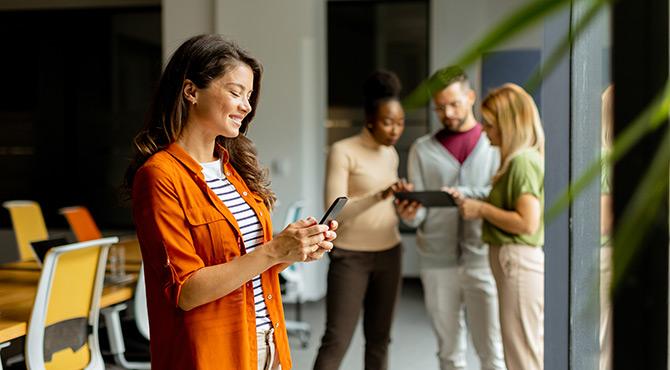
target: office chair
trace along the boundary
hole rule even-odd
[[[102,234],[89,211],[86,207],[80,206],[73,206],[59,209],[59,213],[65,217],[76,238],[79,242],[102,238]]]
[[[104,370],[105,366],[100,351],[97,335],[100,299],[102,293],[107,253],[110,246],[118,241],[117,237],[113,237],[55,247],[49,250],[44,261],[35,299],[27,330],[25,346],[25,355],[26,365],[29,370],[50,368],[55,369],[71,369]]]
[[[41,209],[37,202],[28,200],[14,200],[5,202],[1,205],[9,211],[16,240],[19,256],[19,260],[22,262],[35,260],[30,244],[32,241],[45,240],[49,238],[47,230]]]
[[[114,358],[116,364],[126,369],[150,369],[150,362],[136,362],[128,361],[125,356],[126,349],[121,322],[120,312],[128,308],[126,303],[121,303],[101,310],[107,330],[107,335],[110,346],[110,353]],[[82,206],[74,206],[60,209],[59,213],[65,216],[73,232],[79,241],[84,241],[102,234],[87,208]],[[143,267],[140,271],[134,295],[134,306],[135,322],[141,334],[148,340],[148,317],[146,305],[146,290],[144,284],[144,278]],[[122,244],[117,244],[115,248],[123,248]],[[127,243],[130,241],[125,241],[122,243]]]

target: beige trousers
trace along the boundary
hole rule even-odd
[[[496,282],[498,293],[501,330],[505,360],[508,370],[543,370],[544,332],[544,253],[541,247],[535,247],[524,245],[507,244],[500,246],[490,246],[489,253],[489,259],[492,271]]]
[[[274,341],[274,329],[270,329],[261,332],[257,332],[258,365],[258,370],[281,370]]]

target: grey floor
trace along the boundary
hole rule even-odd
[[[423,294],[419,279],[405,279],[392,333],[392,342],[390,347],[389,370],[424,369],[439,369],[436,354],[436,340],[428,317],[423,304]],[[312,328],[312,335],[307,348],[303,349],[295,338],[291,338],[291,352],[293,360],[294,368],[298,370],[311,369],[324,330],[325,318],[325,300],[303,304],[303,320],[309,323]],[[345,370],[363,370],[364,341],[360,320],[354,336],[340,369]],[[468,343],[467,370],[474,370],[479,368],[479,363],[471,344]],[[287,319],[293,319],[295,314],[294,305],[287,304],[285,308]]]

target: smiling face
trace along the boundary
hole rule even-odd
[[[195,124],[210,137],[223,136],[229,138],[238,137],[243,119],[251,112],[252,108],[249,102],[253,89],[253,72],[248,65],[240,63],[218,78],[214,79],[206,88],[197,88],[190,80],[185,83],[184,92],[186,99],[191,102],[188,117],[189,124]]]
[[[396,100],[389,100],[380,104],[379,104],[376,115],[373,122],[371,124],[370,132],[374,138],[379,144],[389,146],[396,144],[404,129],[404,111],[400,103]]]

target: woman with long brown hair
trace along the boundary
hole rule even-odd
[[[484,129],[492,145],[500,147],[501,165],[494,177],[491,191],[486,201],[464,198],[453,192],[458,201],[464,219],[484,219],[482,240],[490,245],[489,260],[498,291],[500,320],[506,366],[510,370],[532,369],[537,370],[543,369],[544,323],[544,230],[543,221],[544,187],[544,133],[536,106],[531,96],[519,86],[510,83],[493,90],[482,102],[482,112]]]
[[[312,218],[296,221],[272,239],[270,212],[275,200],[266,172],[260,168],[252,142],[245,135],[253,117],[258,100],[262,70],[260,63],[235,44],[217,35],[200,35],[187,40],[173,54],[164,70],[145,126],[135,139],[136,158],[126,174],[126,185],[132,189],[133,213],[145,268],[153,369],[291,369],[291,364],[277,273],[293,262],[315,260],[331,249],[337,224],[320,225]]]

